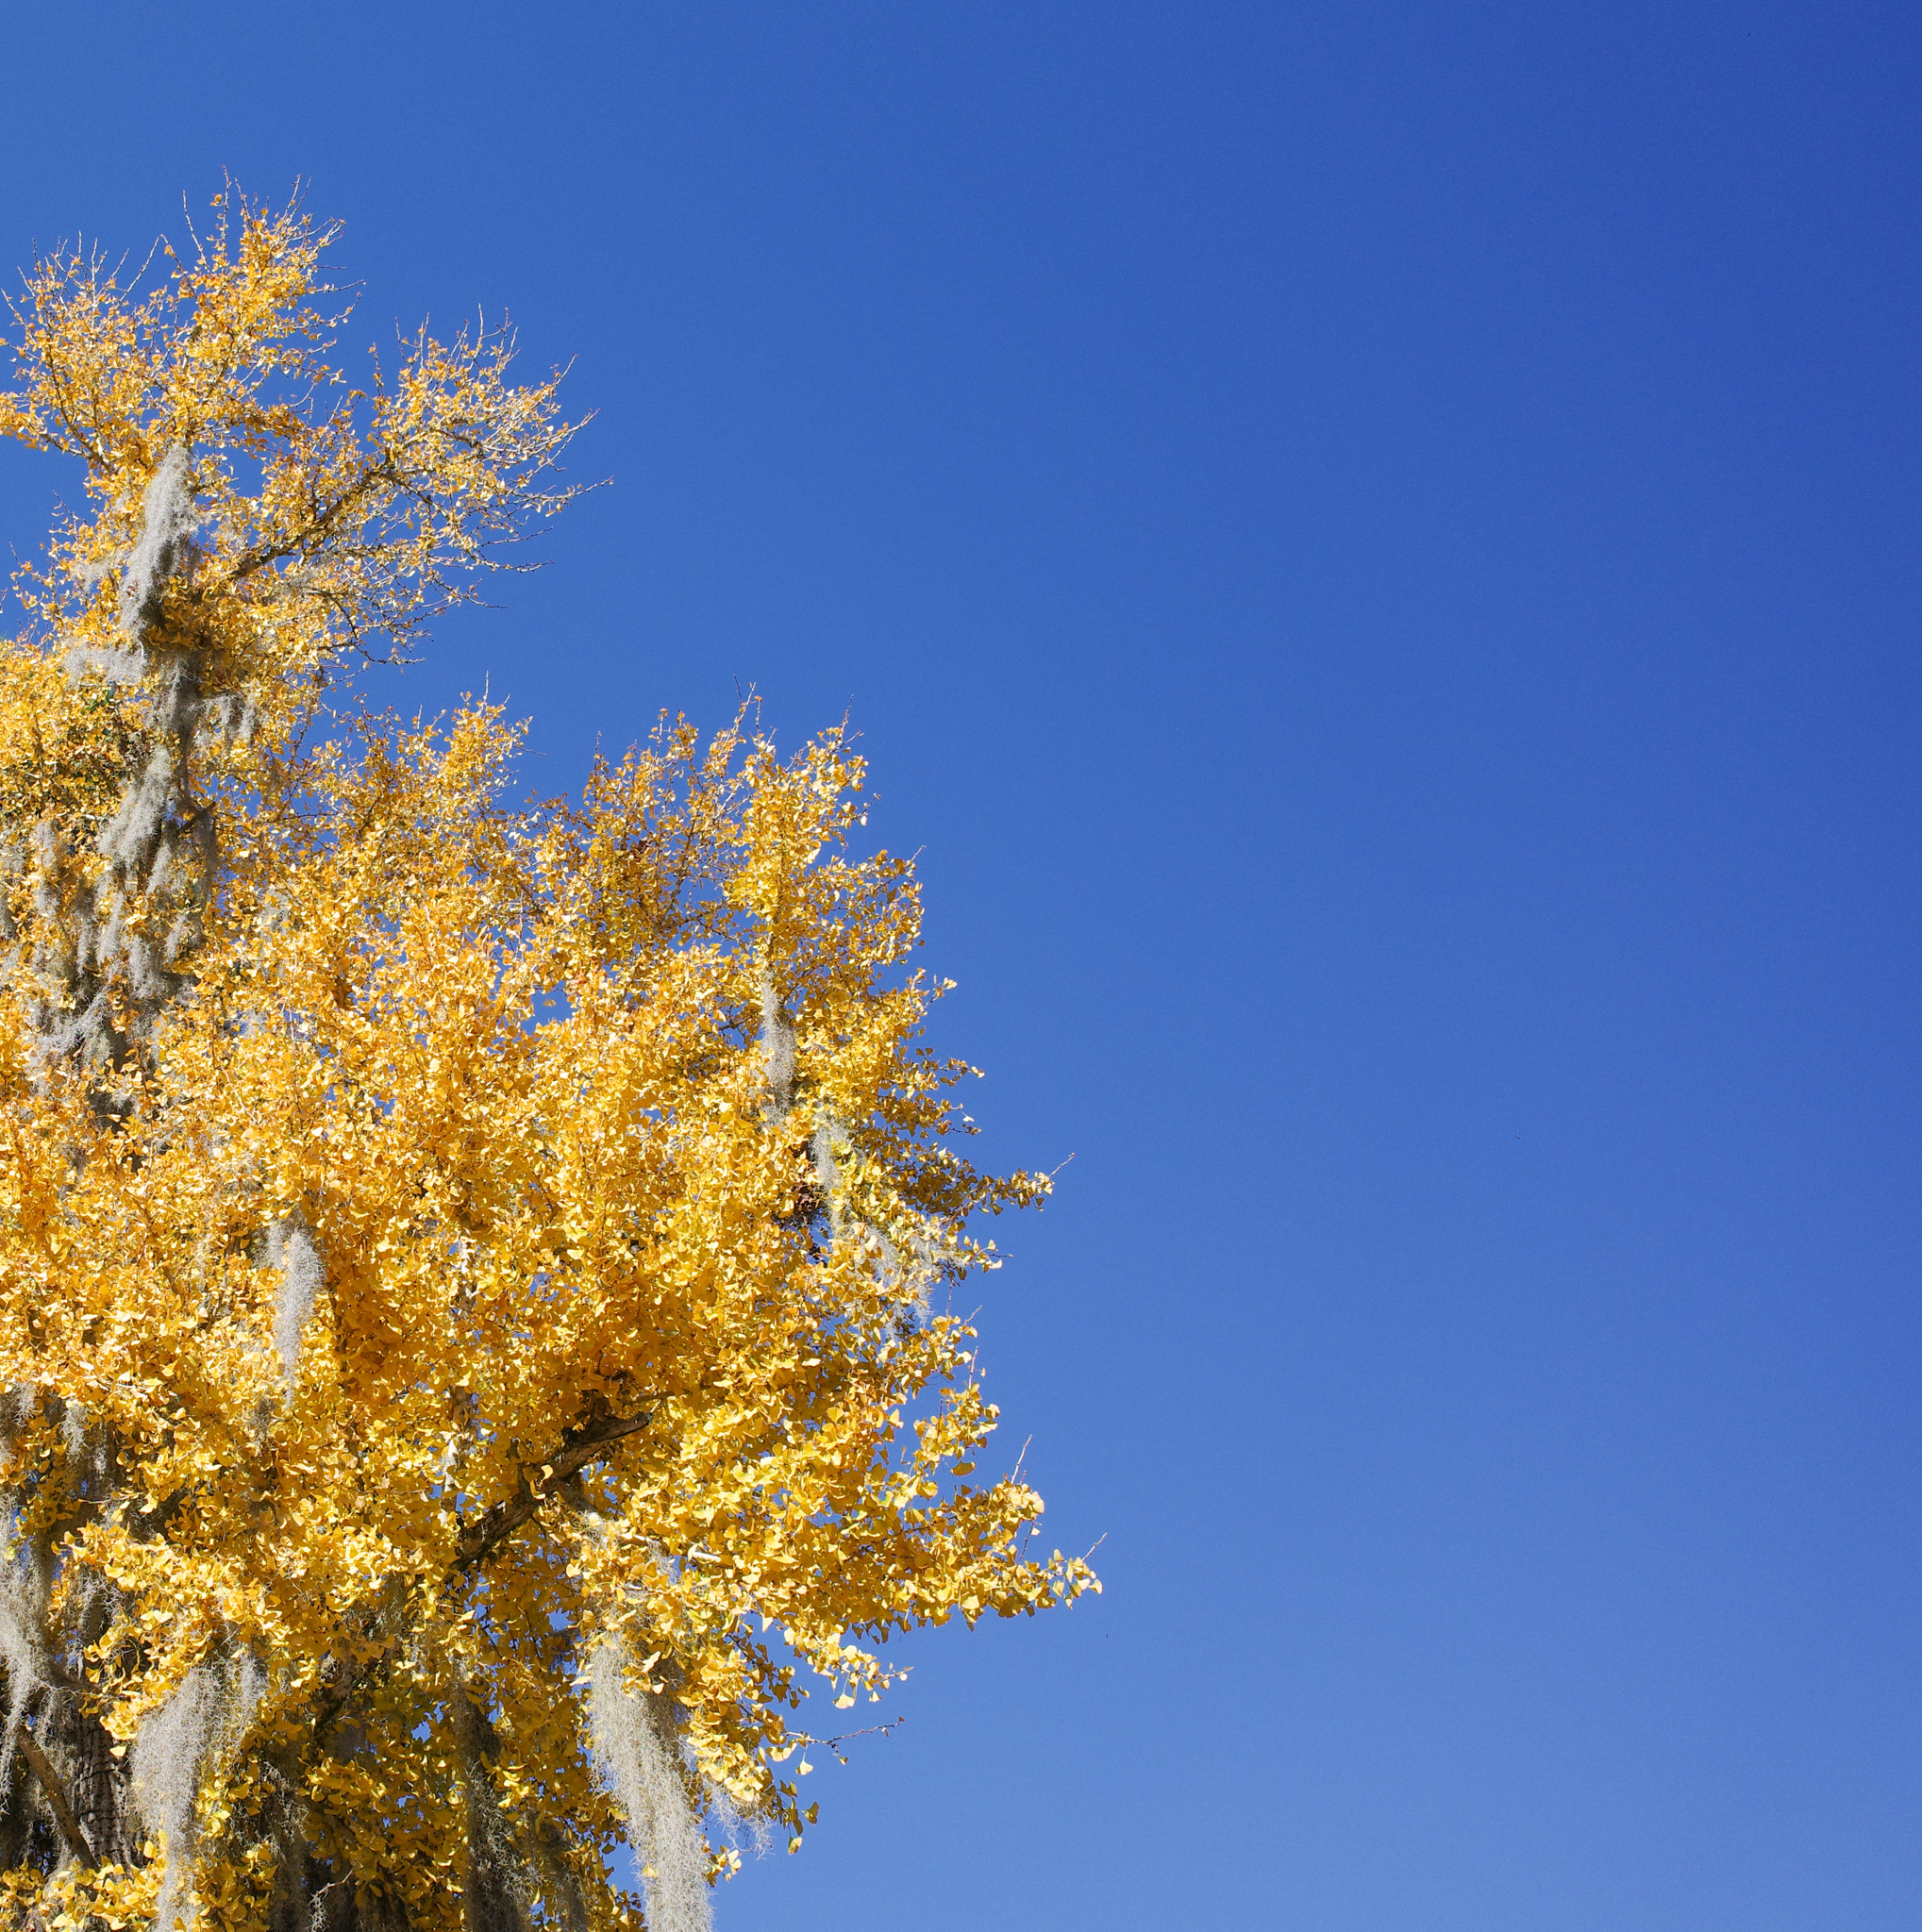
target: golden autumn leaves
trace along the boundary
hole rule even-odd
[[[328,362],[319,230],[237,203],[212,240],[138,302],[87,260],[61,259],[30,276],[0,430],[83,461],[95,511],[65,527],[25,589],[33,628],[0,657],[0,841],[7,868],[8,979],[0,1002],[0,1384],[14,1389],[4,1464],[17,1574],[3,1643],[9,1713],[49,1742],[52,1777],[81,1778],[95,1734],[109,1759],[86,1859],[44,1828],[0,1838],[15,1912],[130,1925],[171,1914],[262,1926],[344,1894],[361,1924],[630,1924],[602,1861],[626,1819],[584,1714],[591,1659],[673,1747],[664,1762],[725,1870],[728,1819],[763,1819],[796,1840],[808,1816],[789,1774],[804,1669],[842,1706],[888,1683],[877,1643],[920,1623],[1030,1611],[1095,1586],[1082,1563],[1018,1554],[1042,1503],[1021,1481],[969,1479],[994,1420],[943,1285],[985,1264],[972,1217],[1041,1197],[1044,1179],[980,1175],[959,1152],[952,1086],[966,1071],[917,1043],[937,984],[910,970],[920,905],[905,861],[854,853],[862,765],[835,732],[789,759],[736,727],[704,743],[684,724],[593,772],[578,805],[508,803],[516,733],[484,705],[437,730],[319,711],[345,652],[403,648],[526,522],[566,500],[545,475],[567,438],[551,384],[513,385],[500,338],[419,343],[389,383],[352,391]],[[196,1697],[209,1713],[189,1753],[187,1809],[141,1799],[126,1768]],[[158,993],[133,984],[163,909],[172,934]],[[162,556],[155,478],[170,459],[185,479]],[[79,1002],[103,1015],[93,1049],[71,1024]],[[40,1802],[16,1764],[15,1808]]]

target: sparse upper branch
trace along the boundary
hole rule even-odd
[[[505,328],[462,329],[446,343],[421,330],[392,375],[357,389],[330,358],[343,313],[327,313],[319,260],[338,233],[293,209],[277,212],[223,195],[219,224],[189,261],[164,250],[165,278],[142,296],[123,289],[99,255],[64,249],[37,264],[10,306],[15,388],[0,396],[0,433],[81,458],[97,512],[57,532],[51,567],[25,577],[19,594],[48,630],[81,649],[113,647],[118,583],[138,538],[144,491],[170,450],[184,453],[197,529],[194,570],[167,591],[172,623],[204,656],[211,688],[249,688],[259,701],[274,687],[301,682],[341,651],[405,656],[438,613],[476,597],[478,575],[510,565],[502,551],[579,492],[553,474],[577,427],[560,416],[557,375],[531,384],[511,379],[515,338]]]

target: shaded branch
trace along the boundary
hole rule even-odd
[[[39,1783],[62,1838],[75,1857],[89,1870],[97,1870],[99,1862],[87,1840],[60,1785],[57,1773],[23,1722],[18,1736],[22,1754]]]
[[[589,1420],[564,1432],[560,1448],[540,1465],[542,1473],[539,1482],[530,1483],[524,1469],[516,1496],[493,1504],[460,1535],[454,1572],[462,1574],[490,1556],[567,1482],[603,1456],[616,1442],[648,1426],[654,1418],[651,1411],[626,1418],[615,1415],[598,1394],[591,1401]]]
[[[616,1443],[652,1424],[653,1410],[627,1417],[616,1415],[598,1392],[589,1399],[587,1420],[564,1431],[560,1448],[538,1465],[542,1472],[539,1481],[530,1483],[524,1464],[516,1495],[493,1505],[459,1537],[456,1556],[441,1586],[446,1593],[498,1549],[570,1480],[593,1462],[603,1459]],[[337,1682],[309,1721],[309,1740],[321,1738],[340,1717],[356,1692],[398,1653],[398,1644],[391,1641]]]

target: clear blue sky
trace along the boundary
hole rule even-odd
[[[1922,1924],[1918,1216],[1918,293],[1922,33],[1902,7],[557,6],[8,8],[0,259],[78,230],[136,251],[234,176],[342,217],[370,329],[510,308],[534,363],[573,358],[583,470],[617,479],[552,532],[553,569],[445,631],[405,693],[429,709],[485,681],[534,721],[535,782],[558,790],[667,707],[719,724],[751,685],[788,742],[850,711],[872,758],[882,835],[926,869],[931,964],[960,980],[941,1038],[991,1069],[975,1108],[1003,1161],[1073,1165],[981,1296],[989,1374],[1066,1547],[1101,1546],[1107,1595],[1064,1616],[921,1642],[902,1730],[815,1773],[825,1823],[803,1856],[755,1864],[719,1901],[721,1929],[1278,1926],[1299,1932],[1876,1932]],[[31,549],[52,483],[21,455],[0,460],[0,532]]]

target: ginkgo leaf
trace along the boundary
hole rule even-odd
[[[631,1932],[606,1855],[628,1838],[656,1919],[688,1924],[732,1858],[722,1820],[760,1821],[797,1844],[815,1812],[777,1773],[808,1737],[796,1704],[811,1688],[842,1709],[890,1688],[882,1641],[926,1623],[1032,1613],[1099,1587],[1083,1561],[1021,1554],[1043,1501],[1019,1478],[961,1486],[996,1424],[950,1285],[998,1261],[976,1217],[1044,1200],[1045,1177],[982,1174],[959,1154],[961,1064],[933,1056],[924,1027],[946,983],[916,971],[921,891],[911,864],[868,842],[864,764],[836,729],[784,754],[744,716],[709,737],[665,717],[633,752],[593,764],[579,800],[516,804],[522,729],[484,701],[432,725],[356,709],[354,665],[410,653],[530,525],[566,504],[553,469],[571,438],[554,379],[517,383],[505,334],[414,339],[396,366],[352,378],[330,358],[343,319],[321,268],[333,229],[226,194],[209,238],[129,291],[90,256],[58,255],[28,274],[0,431],[83,470],[86,500],[19,584],[28,627],[0,652],[0,1482],[24,1583],[0,1610],[0,1669],[30,1774],[0,1831],[0,1910],[47,1925],[268,1927],[294,1908],[453,1932],[489,1899],[535,1898],[580,1932]],[[83,1831],[60,1777],[95,1765]]]

